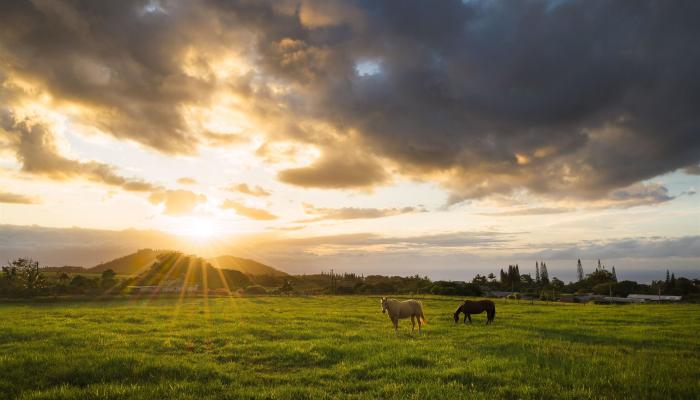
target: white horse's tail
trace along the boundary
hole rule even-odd
[[[422,303],[420,306],[420,319],[421,319],[423,324],[427,324],[427,321],[424,315],[423,310]]]

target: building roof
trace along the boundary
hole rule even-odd
[[[682,298],[682,296],[663,295],[659,296],[660,295],[637,294],[630,294],[627,298],[641,299],[655,301],[680,301]]]

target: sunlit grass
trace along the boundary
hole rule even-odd
[[[0,338],[0,398],[41,399],[144,398],[190,399],[277,398],[529,398],[582,399],[586,398],[683,399],[696,398],[700,392],[700,305],[640,305],[616,306],[498,303],[495,324],[485,327],[485,315],[474,316],[474,326],[455,325],[451,315],[459,302],[455,298],[431,297],[423,300],[429,322],[422,335],[410,334],[410,321],[402,321],[399,334],[394,334],[389,319],[381,313],[377,297],[262,297],[258,298],[158,299],[42,304],[0,304],[2,323]]]

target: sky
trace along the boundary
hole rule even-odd
[[[663,279],[667,268],[684,276],[700,277],[700,75],[698,1],[440,1],[282,1],[148,0],[101,1],[33,0],[0,3],[0,258],[30,256],[47,265],[90,265],[146,247],[172,247],[204,255],[233,254],[253,258],[292,273],[314,273],[332,268],[345,272],[430,276],[436,279],[466,279],[518,263],[522,272],[533,270],[535,261],[546,261],[551,275],[572,281],[578,257],[590,271],[599,259],[629,280]]]

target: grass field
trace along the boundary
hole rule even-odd
[[[180,303],[175,299],[62,303],[0,304],[0,398],[41,399],[105,399],[372,398],[454,399],[459,398],[540,398],[563,399],[611,398],[648,399],[700,399],[700,305],[635,305],[619,306],[507,303],[498,300],[495,324],[484,327],[485,315],[474,316],[474,326],[455,325],[451,315],[459,299],[433,296],[423,300],[429,323],[421,336],[410,333],[410,321],[403,320],[399,334],[395,334],[387,317],[381,313],[377,297],[262,297],[246,298],[187,299]]]

